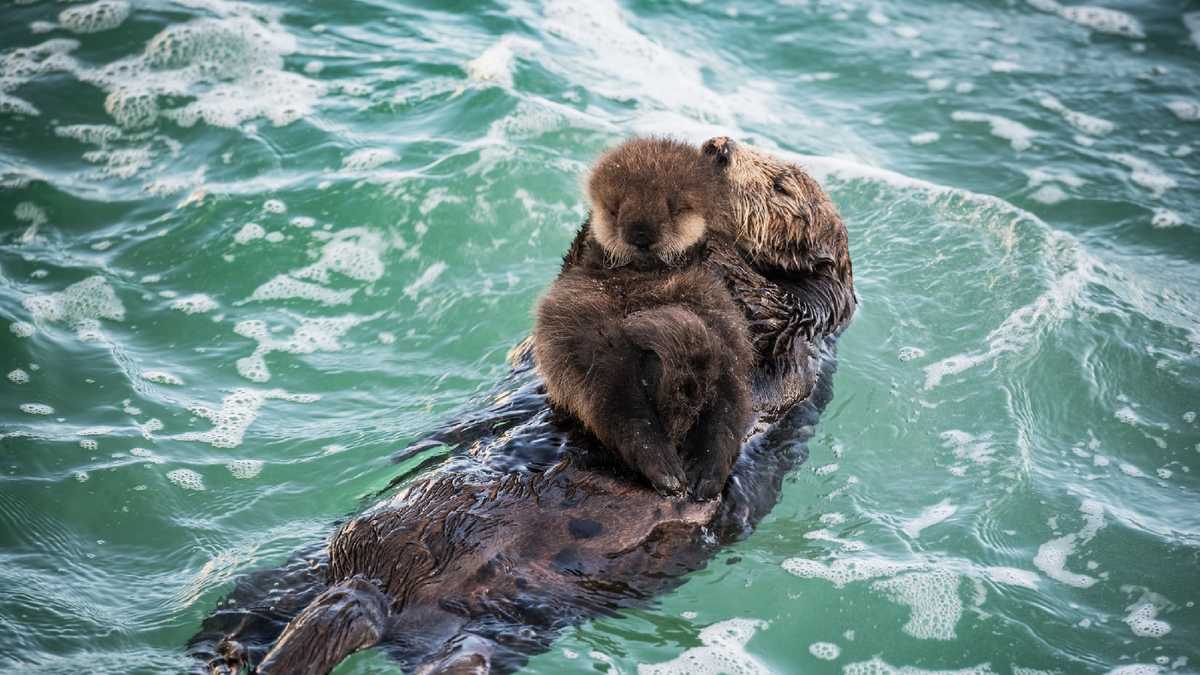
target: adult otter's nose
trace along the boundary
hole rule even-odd
[[[733,139],[725,136],[718,136],[710,139],[703,144],[702,151],[705,155],[715,158],[720,165],[728,164],[730,160],[736,144]]]

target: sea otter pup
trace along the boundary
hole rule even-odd
[[[562,272],[538,306],[533,334],[535,362],[552,403],[576,416],[599,440],[663,494],[678,494],[686,488],[695,499],[708,500],[720,494],[752,419],[750,380],[753,359],[746,320],[714,266],[708,264],[707,223],[726,210],[723,182],[716,166],[692,146],[675,140],[635,137],[600,157],[588,180],[591,241],[574,266]]]

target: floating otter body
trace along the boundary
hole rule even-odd
[[[688,493],[700,501],[717,497],[726,482],[752,418],[749,375],[753,364],[747,319],[733,300],[717,265],[709,265],[707,222],[726,209],[719,168],[693,147],[678,141],[640,138],[627,141],[600,158],[587,182],[591,209],[589,242],[572,265],[562,271],[538,306],[533,334],[535,359],[552,403],[570,412],[628,465],[664,494]]]
[[[326,545],[307,548],[281,568],[246,575],[190,642],[190,651],[213,672],[233,672],[258,663],[260,672],[326,673],[349,653],[375,644],[397,658],[405,669],[420,672],[509,672],[522,666],[531,654],[546,650],[563,628],[622,608],[643,605],[707,562],[719,546],[747,533],[774,505],[784,475],[803,454],[819,411],[829,399],[832,339],[854,310],[847,255],[844,276],[833,264],[804,269],[795,256],[772,256],[763,250],[724,250],[712,258],[750,320],[756,360],[753,396],[759,417],[719,500],[700,503],[665,498],[631,480],[585,430],[551,410],[533,368],[528,341],[515,351],[513,372],[493,395],[492,405],[412,445],[405,457],[415,457],[438,446],[450,446],[452,454],[431,457],[393,483],[405,487],[342,526]],[[586,224],[564,261],[564,270],[578,263],[587,248]],[[736,166],[738,149],[711,153],[721,161]],[[750,263],[758,255],[767,277]]]

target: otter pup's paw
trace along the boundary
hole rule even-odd
[[[641,433],[629,429],[618,446],[618,452],[630,468],[643,477],[661,494],[669,496],[677,496],[683,493],[687,485],[687,475],[682,461],[675,447],[659,433]],[[630,428],[636,428],[637,420],[628,421]]]
[[[665,496],[678,496],[684,493],[686,486],[686,475],[682,463],[672,447],[667,446],[662,452],[653,452],[639,458],[633,468],[640,473],[649,481],[656,491]]]

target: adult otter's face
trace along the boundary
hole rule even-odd
[[[637,260],[656,260],[669,263],[703,238],[710,215],[724,206],[724,186],[717,167],[705,158],[697,148],[681,142],[662,138],[634,138],[605,153],[597,162],[588,179],[587,190],[591,205],[591,233],[605,251],[611,263],[616,267]]]
[[[791,252],[807,250],[818,256],[826,255],[831,243],[845,240],[844,227],[835,206],[818,183],[798,166],[778,159],[726,137],[716,137],[705,142],[702,147],[703,154],[724,173],[731,194],[727,217],[709,225],[725,231],[753,256],[771,258],[791,257]],[[815,260],[797,260],[798,267],[809,267]]]

